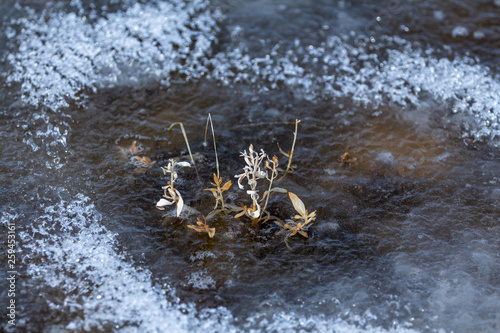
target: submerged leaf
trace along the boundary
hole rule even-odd
[[[341,162],[345,164],[354,163],[357,161],[357,158],[352,158],[349,154],[348,152],[345,152],[343,156],[341,158]]]
[[[215,228],[210,228],[206,223],[206,218],[203,216],[204,221],[202,221],[198,218],[197,217],[197,222],[198,226],[192,225],[187,225],[187,227],[194,230],[198,232],[207,232],[210,238],[213,238],[215,233]]]
[[[148,157],[144,156],[140,157],[139,156],[135,156],[136,160],[141,164],[145,166],[151,166],[155,164],[156,163],[155,161],[151,161]]]

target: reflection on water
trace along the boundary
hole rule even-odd
[[[498,331],[500,324],[500,282],[498,186],[500,179],[494,133],[498,130],[498,80],[495,70],[437,45],[441,42],[466,49],[489,65],[493,51],[483,50],[482,44],[494,45],[497,36],[493,32],[479,42],[464,35],[463,40],[444,38],[439,29],[467,24],[479,24],[484,6],[495,15],[496,5],[459,3],[459,8],[471,8],[466,16],[450,2],[401,5],[406,13],[411,8],[423,28],[415,32],[415,19],[403,24],[399,14],[373,32],[375,41],[364,35],[369,24],[389,8],[390,3],[254,2],[222,1],[212,3],[172,1],[156,4],[100,3],[93,8],[75,1],[70,5],[51,4],[44,11],[44,21],[13,7],[21,21],[10,23],[10,49],[6,64],[9,85],[0,90],[4,103],[0,111],[2,191],[0,222],[17,221],[20,264],[19,325],[29,331],[52,330],[87,331],[333,331]],[[271,154],[278,154],[277,145],[291,147],[295,118],[301,119],[294,159],[297,169],[278,184],[299,195],[309,209],[318,210],[318,217],[308,232],[311,238],[293,237],[288,248],[273,222],[254,230],[243,220],[224,217],[211,222],[218,231],[213,239],[185,228],[196,219],[194,215],[179,219],[164,216],[154,207],[167,181],[160,168],[170,158],[188,154],[179,128],[166,131],[170,123],[183,121],[197,164],[198,176],[193,168],[179,171],[178,188],[188,206],[206,215],[214,204],[207,190],[216,166],[212,147],[202,144],[207,113],[213,117],[223,180],[242,172],[241,152],[250,144]],[[119,149],[134,142],[155,164],[145,167]],[[285,219],[294,209],[286,198],[274,195],[268,209]],[[339,159],[346,151],[358,161],[344,165]],[[242,198],[235,185],[228,196],[235,202]],[[425,29],[433,21],[445,22],[432,32]],[[28,5],[37,13],[45,9],[34,3]],[[491,22],[481,30],[494,31],[495,24]]]

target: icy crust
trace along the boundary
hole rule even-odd
[[[469,133],[474,139],[493,138],[500,135],[500,80],[488,68],[476,63],[473,59],[465,57],[452,59],[433,57],[433,50],[415,50],[408,42],[396,37],[384,37],[381,45],[376,45],[377,52],[369,51],[370,41],[361,37],[358,42],[361,46],[353,46],[348,37],[333,36],[319,45],[303,45],[298,39],[292,49],[284,50],[278,45],[269,54],[262,57],[251,57],[242,50],[237,49],[230,52],[217,54],[210,62],[214,70],[209,75],[227,85],[243,82],[258,85],[261,90],[278,89],[281,85],[291,89],[300,96],[313,101],[319,97],[336,98],[349,98],[359,104],[375,108],[385,104],[392,103],[404,106],[411,105],[418,106],[421,102],[421,93],[426,92],[432,95],[438,102],[451,103],[453,113],[462,112],[474,118],[476,123]]]
[[[377,318],[370,313],[366,313],[363,317],[359,316],[352,318],[353,324],[346,321],[329,318],[322,316],[317,316],[305,317],[290,313],[281,312],[272,316],[272,320],[268,320],[260,316],[256,316],[249,319],[248,323],[257,328],[249,328],[248,324],[245,331],[254,333],[263,332],[281,332],[286,333],[307,332],[330,333],[400,333],[417,333],[417,331],[394,322],[393,327],[388,329],[372,326],[369,321]]]
[[[117,85],[135,85],[153,81],[168,85],[175,79],[190,80],[206,76],[228,86],[240,83],[254,84],[261,90],[279,89],[283,86],[290,88],[300,97],[313,100],[319,97],[350,98],[357,103],[374,107],[389,103],[418,106],[421,102],[420,93],[427,92],[439,102],[451,103],[453,112],[462,112],[474,118],[476,123],[466,134],[478,139],[496,137],[500,132],[500,81],[488,68],[467,57],[451,59],[432,56],[433,50],[414,50],[408,42],[396,37],[382,37],[375,46],[368,38],[352,36],[332,36],[318,45],[304,45],[298,40],[288,48],[278,45],[262,56],[250,55],[244,46],[234,48],[230,44],[226,50],[211,57],[212,44],[217,43],[217,15],[210,12],[205,1],[185,2],[177,0],[146,5],[136,4],[124,12],[110,14],[91,23],[73,13],[52,13],[48,20],[28,18],[21,19],[22,32],[16,37],[19,44],[18,52],[7,57],[14,70],[8,77],[8,82],[21,82],[25,102],[34,105],[42,104],[56,110],[67,105],[67,99],[78,100],[82,90]]]
[[[477,64],[471,58],[457,58],[451,61],[445,58],[439,59],[424,56],[422,52],[418,51],[401,52],[397,51],[388,51],[389,59],[381,71],[373,80],[379,90],[393,101],[403,105],[407,101],[418,106],[418,95],[422,90],[432,94],[438,100],[452,102],[452,113],[463,112],[475,118],[477,127],[469,133],[476,139],[487,138],[493,138],[500,135],[500,78],[492,74],[488,68]]]
[[[45,214],[38,218],[33,224],[32,230],[20,233],[23,246],[23,257],[28,258],[27,273],[31,278],[44,282],[39,288],[46,288],[43,284],[65,293],[56,299],[48,299],[47,304],[53,311],[60,313],[66,318],[75,318],[64,327],[70,331],[83,331],[121,328],[121,332],[190,332],[203,327],[211,326],[210,331],[231,331],[226,327],[232,320],[225,309],[213,309],[214,314],[202,322],[197,319],[192,306],[168,303],[166,293],[173,293],[152,285],[150,272],[133,266],[120,254],[116,252],[116,236],[100,224],[101,216],[87,197],[79,195],[71,202],[64,202],[45,208]]]
[[[136,4],[124,12],[109,14],[107,18],[101,18],[91,23],[84,16],[80,17],[73,13],[46,13],[47,17],[37,18],[31,17],[20,19],[16,23],[23,27],[16,39],[19,44],[18,53],[8,55],[8,61],[13,67],[13,72],[8,76],[7,82],[21,82],[24,102],[37,106],[41,104],[56,109],[67,106],[67,99],[78,100],[78,94],[85,88],[94,89],[105,86],[133,84],[143,83],[148,80],[158,80],[168,86],[173,72],[185,75],[187,79],[199,77],[205,73],[201,59],[205,59],[216,37],[217,28],[215,19],[208,9],[206,1],[200,0],[188,2],[177,0],[144,5]]]
[[[222,307],[197,311],[192,304],[181,304],[168,284],[161,286],[153,285],[151,274],[148,270],[135,267],[116,249],[116,236],[102,225],[102,217],[96,210],[90,199],[80,194],[72,202],[60,201],[57,205],[46,206],[44,214],[35,220],[30,230],[19,233],[22,255],[26,265],[26,274],[33,280],[30,282],[49,296],[45,301],[55,317],[57,313],[61,316],[60,320],[71,320],[64,323],[64,329],[71,332],[112,330],[122,332],[305,332],[361,332],[414,332],[403,325],[395,324],[394,328],[389,330],[372,326],[369,321],[377,319],[368,313],[363,316],[356,316],[349,320],[327,318],[323,316],[306,317],[292,313],[278,313],[268,316],[264,313],[256,315],[246,319],[238,325],[228,310]],[[18,218],[16,214],[1,214],[0,225],[5,225],[12,219]],[[47,288],[54,288],[57,292],[47,292]]]

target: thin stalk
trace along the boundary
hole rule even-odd
[[[208,128],[208,124],[210,120],[210,124],[212,133],[214,148],[216,161],[217,177],[219,180],[220,176],[219,167],[218,156],[217,152],[215,136],[213,126],[212,117],[211,119],[211,115],[209,112],[207,119],[207,121],[205,131],[205,136],[204,143],[206,146],[206,140]]]
[[[170,182],[171,187],[175,194],[174,181],[175,181],[174,178],[174,171],[172,168],[172,172],[170,174],[171,181]],[[173,166],[172,167],[173,169]]]
[[[291,168],[291,166],[294,150],[295,145],[297,136],[298,128],[298,123],[301,121],[297,119],[296,118],[295,125],[294,139],[293,141],[292,148],[289,155],[289,159],[287,167],[286,172],[289,172]]]
[[[269,181],[269,187],[267,193],[266,199],[261,213],[259,217],[259,221],[266,210],[271,193],[271,192],[274,179],[277,178],[278,174],[277,168],[278,166],[278,160],[277,156],[274,156],[271,162],[272,164],[272,169],[270,166],[270,162],[269,158],[267,159],[266,164],[266,168],[270,170],[271,170],[271,174],[269,178],[267,176],[267,170],[266,173],[266,177]]]
[[[225,211],[225,207],[224,203],[223,196],[222,192],[220,188],[220,184],[218,184],[217,187],[219,196],[221,197],[221,202],[222,210]],[[216,204],[217,206],[217,203]]]
[[[260,215],[259,217],[259,221],[262,217],[262,215],[267,207],[270,195],[271,195],[271,192],[270,192],[272,188],[273,180],[272,175],[270,181],[270,182],[268,190],[268,193],[266,197],[266,200]]]
[[[196,168],[195,164],[191,151],[188,139],[182,122],[176,122],[170,125],[170,127],[166,130],[170,130],[173,126],[178,125],[180,126],[181,130],[182,133],[188,150],[190,158],[194,167]]]

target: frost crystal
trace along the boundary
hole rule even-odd
[[[202,76],[206,70],[200,61],[209,52],[217,31],[216,22],[207,8],[206,1],[198,0],[191,2],[188,7],[183,1],[160,2],[150,5],[135,4],[125,12],[109,14],[107,18],[98,19],[95,23],[90,23],[73,13],[51,13],[48,19],[44,17],[40,19],[26,18],[18,20],[23,27],[22,33],[18,36],[19,48],[17,53],[8,55],[8,60],[14,68],[13,72],[8,78],[9,82],[21,82],[25,102],[36,106],[40,104],[56,109],[67,106],[67,100],[78,100],[78,93],[85,88],[95,89],[104,86],[135,84],[152,80],[159,80],[168,85],[174,72],[184,74],[188,79]]]

